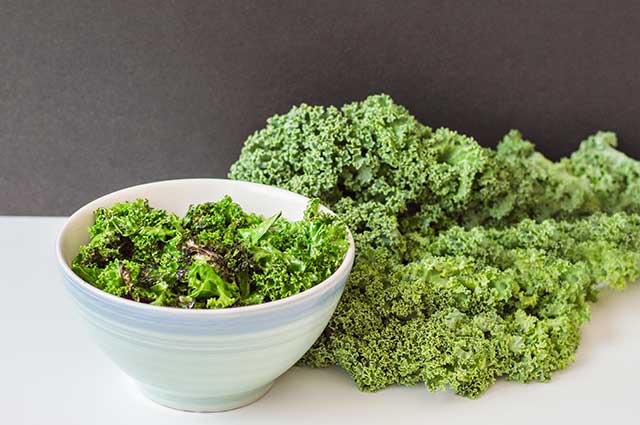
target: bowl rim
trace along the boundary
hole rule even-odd
[[[108,293],[92,285],[81,278],[74,272],[64,259],[62,248],[62,242],[66,235],[70,231],[72,223],[79,217],[88,213],[93,214],[97,204],[101,203],[108,198],[120,196],[133,189],[144,189],[145,187],[180,183],[213,182],[229,182],[233,184],[251,186],[260,190],[275,191],[285,195],[299,198],[307,203],[311,200],[302,195],[278,187],[246,181],[215,178],[190,178],[186,179],[174,179],[155,181],[127,187],[102,195],[81,207],[68,217],[58,235],[56,239],[56,258],[64,274],[75,284],[88,291],[97,297],[109,303],[118,304],[122,306],[162,314],[173,314],[189,316],[214,316],[226,317],[250,313],[266,312],[281,309],[321,295],[331,289],[340,282],[340,278],[350,272],[355,258],[355,244],[351,231],[346,225],[349,246],[339,267],[326,279],[310,288],[299,293],[281,299],[248,306],[241,306],[217,309],[190,309],[168,306],[158,306],[131,300]],[[321,203],[321,208],[331,214],[336,214]]]

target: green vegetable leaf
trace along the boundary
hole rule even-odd
[[[240,237],[244,240],[249,241],[250,244],[253,245],[257,244],[260,239],[268,232],[281,216],[283,214],[279,211],[278,213],[263,221],[256,225],[251,228],[243,228],[238,230]]]
[[[233,305],[237,298],[238,288],[233,284],[227,282],[222,279],[209,264],[202,262],[196,262],[189,267],[187,275],[188,285],[190,289],[187,296],[195,300],[202,299],[206,299],[207,308],[221,308]]]
[[[237,162],[230,169],[229,178],[278,186],[323,201],[352,230],[358,253],[348,284],[329,325],[301,362],[319,367],[335,364],[349,372],[361,390],[374,391],[396,383],[410,385],[422,382],[432,391],[450,388],[462,396],[478,397],[501,375],[518,382],[545,381],[574,360],[582,325],[589,319],[589,304],[595,301],[601,284],[620,289],[640,276],[640,163],[615,149],[616,135],[602,131],[586,139],[572,156],[555,163],[545,157],[515,129],[509,132],[494,150],[483,147],[470,137],[445,128],[431,130],[385,94],[337,107],[301,105],[268,119],[265,127],[248,137]],[[252,250],[256,263],[273,271],[255,279],[259,292],[270,298],[293,291],[292,284],[305,285],[304,279],[287,279],[282,269],[296,276],[297,259],[303,263],[306,276],[326,272],[314,258],[329,255],[334,239],[341,240],[339,227],[325,228],[315,203],[307,212],[317,220],[303,225],[300,238],[283,250],[281,242],[292,238],[273,232]]]

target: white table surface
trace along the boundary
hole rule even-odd
[[[0,260],[3,272],[0,282],[0,424],[137,424],[277,424],[298,423],[306,425],[336,423],[367,424],[419,423],[514,424],[634,423],[640,423],[639,389],[640,377],[640,285],[633,286],[623,293],[605,292],[593,310],[592,321],[583,328],[583,339],[575,363],[566,370],[556,374],[550,383],[524,385],[500,381],[478,400],[468,400],[449,393],[430,394],[423,386],[408,388],[397,386],[372,394],[359,392],[347,375],[335,368],[316,370],[304,368],[294,368],[281,377],[267,395],[250,406],[229,412],[201,414],[176,411],[155,404],[142,396],[128,377],[123,374],[94,346],[64,289],[54,256],[54,242],[64,218],[0,217]]]

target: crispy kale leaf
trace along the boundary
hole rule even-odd
[[[101,208],[95,211],[95,224],[89,228],[90,241],[82,247],[73,262],[73,269],[82,278],[99,288],[114,295],[126,297],[137,301],[151,302],[173,298],[170,288],[176,283],[175,274],[178,269],[179,247],[185,235],[179,217],[151,207],[143,199],[137,201],[117,204],[110,208]],[[154,265],[154,270],[150,270],[150,265]]]
[[[417,121],[408,111],[382,94],[338,108],[303,105],[269,119],[265,128],[248,137],[238,161],[230,167],[230,178],[271,184],[321,199],[336,211],[354,232],[358,253],[355,266],[341,302],[324,333],[304,358],[302,363],[319,367],[336,364],[348,371],[361,389],[371,391],[396,383],[409,385],[423,381],[430,390],[450,388],[462,396],[477,397],[499,376],[522,382],[545,380],[572,361],[580,339],[580,327],[589,317],[589,303],[595,301],[600,283],[619,289],[640,276],[639,228],[640,163],[615,150],[616,141],[613,133],[599,133],[587,139],[571,157],[556,163],[544,157],[515,129],[507,134],[495,150],[482,147],[471,138],[444,128],[433,130]]]
[[[96,221],[90,229],[90,242],[82,247],[73,262],[73,270],[84,280],[111,294],[150,304],[187,308],[221,308],[253,304],[280,299],[308,289],[330,276],[341,264],[348,246],[346,228],[337,217],[320,211],[318,200],[311,202],[306,211],[303,220],[291,223],[277,214],[267,219],[245,212],[227,196],[217,202],[211,202],[191,206],[182,220],[176,216],[150,207],[146,201],[125,202],[95,211]]]

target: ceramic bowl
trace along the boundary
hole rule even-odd
[[[339,300],[353,263],[355,250],[351,235],[349,248],[341,265],[327,280],[299,294],[280,300],[257,305],[215,310],[191,310],[148,305],[114,296],[95,288],[72,272],[70,265],[80,246],[89,240],[88,228],[93,222],[93,211],[100,207],[108,207],[118,202],[147,198],[152,206],[183,215],[191,204],[218,200],[227,194],[247,211],[269,216],[280,211],[289,220],[301,220],[308,198],[281,189],[253,183],[218,179],[188,179],[158,182],[131,187],[104,196],[82,207],[69,218],[58,237],[57,254],[67,288],[98,345],[127,375],[134,379],[147,397],[165,406],[190,411],[218,411],[232,409],[251,403],[266,393],[276,379],[294,364],[310,347],[326,326]]]

